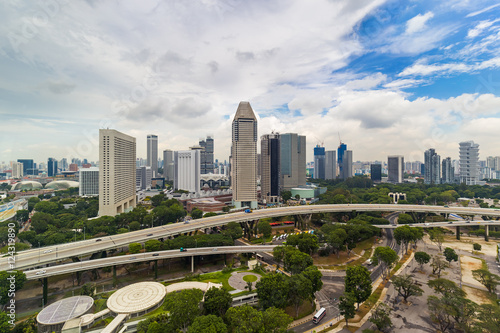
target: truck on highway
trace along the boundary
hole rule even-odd
[[[243,212],[248,213],[252,213],[252,210],[251,209],[247,209]]]

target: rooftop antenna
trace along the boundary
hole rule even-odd
[[[338,144],[342,144],[342,141],[340,136],[340,132],[338,132],[339,140],[340,143]]]

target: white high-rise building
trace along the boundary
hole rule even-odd
[[[80,169],[79,174],[79,183],[80,181],[79,190],[79,196],[95,196],[99,195],[99,167],[91,167],[89,168],[84,168]]]
[[[200,177],[201,173],[201,150],[197,149],[184,151],[178,151],[174,152],[174,174],[173,178],[174,182],[174,189],[183,190],[196,193],[200,193],[201,181]]]
[[[12,178],[18,179],[23,177],[23,163],[17,162],[12,162],[11,164],[12,174]]]
[[[394,156],[389,156],[388,159],[388,182],[397,183],[403,183],[404,177],[404,157],[400,155],[396,155]]]
[[[479,180],[479,145],[474,143],[474,141],[469,141],[465,142],[461,142],[459,145],[460,171],[460,183],[464,183],[467,185],[475,185]]]
[[[158,136],[153,134],[149,134],[148,136],[147,134],[147,166],[151,167],[153,173],[153,177],[156,177],[158,174]]]
[[[148,166],[143,166],[141,167],[136,169],[136,190],[144,190],[151,189],[152,179],[152,168]]]
[[[231,183],[233,195],[233,205],[237,208],[246,207],[257,208],[257,120],[249,102],[240,102],[238,107],[232,124],[231,173]]]
[[[136,174],[136,139],[133,137],[112,129],[99,129],[99,215],[102,216],[106,215],[113,216],[133,209],[136,205],[136,190],[135,186]]]
[[[335,150],[331,151],[326,151],[325,172],[325,179],[328,180],[332,180],[337,178],[337,167],[336,156],[337,152]]]

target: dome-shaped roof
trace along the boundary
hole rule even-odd
[[[79,182],[66,180],[59,180],[57,181],[53,181],[49,183],[45,186],[46,189],[63,190],[67,189],[71,187],[79,187]]]
[[[36,190],[41,189],[43,188],[42,184],[36,181],[21,181],[12,186],[12,190]]]

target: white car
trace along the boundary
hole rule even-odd
[[[37,271],[36,275],[40,275],[46,273],[46,270],[42,270],[38,272]]]
[[[50,250],[46,250],[43,252],[44,254],[52,252],[54,250],[48,249]]]

